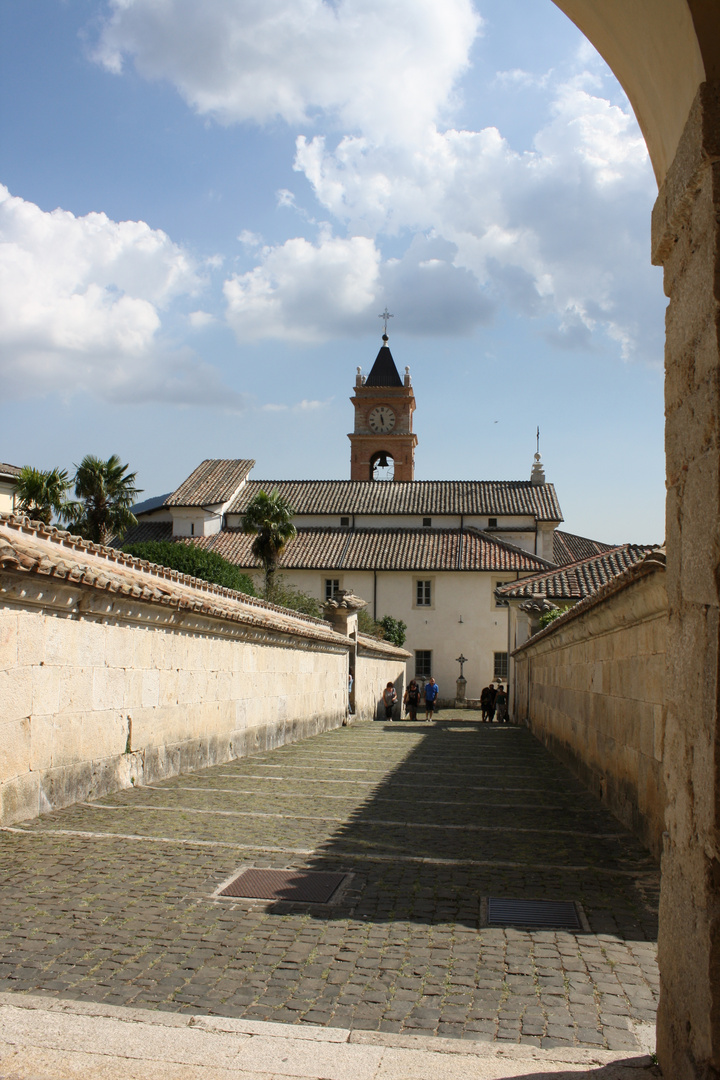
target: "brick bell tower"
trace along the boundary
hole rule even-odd
[[[409,369],[405,367],[405,377],[401,379],[388,346],[387,319],[393,317],[384,311],[385,331],[382,336],[383,343],[368,377],[364,377],[358,367],[354,395],[351,399],[355,410],[354,432],[348,435],[351,443],[351,480],[363,481],[374,480],[414,481],[414,451],[418,437],[412,432],[412,421],[415,404]]]

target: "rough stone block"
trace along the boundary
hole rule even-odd
[[[32,708],[32,674],[30,669],[17,667],[7,670],[0,670],[0,718],[7,722],[30,716]]]
[[[33,716],[48,714],[57,714],[60,710],[61,670],[57,667],[44,665],[31,668],[32,688],[32,712]]]
[[[0,669],[8,669],[24,665],[27,661],[19,659],[18,650],[18,615],[13,613],[0,613]]]
[[[55,729],[59,719],[54,715],[43,715],[33,716],[30,728],[30,769],[35,772],[41,772],[51,768],[53,763],[53,753],[55,738]]]
[[[40,779],[38,775],[30,773],[19,776],[0,785],[0,821],[5,825],[9,825],[35,817],[45,808],[41,806],[40,791]]]
[[[92,707],[94,711],[122,710],[125,706],[127,675],[124,669],[109,667],[96,667],[93,672],[93,690]]]
[[[28,718],[0,721],[0,781],[5,781],[23,775],[29,771],[31,759],[31,722]]]
[[[45,661],[46,617],[38,613],[30,612],[17,615],[17,665],[29,667],[39,665]],[[0,667],[4,665],[0,662]]]

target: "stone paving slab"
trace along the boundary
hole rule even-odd
[[[658,868],[647,853],[524,729],[447,721],[432,725],[359,724],[276,750],[56,812],[0,833],[0,868],[4,882],[0,922],[0,990],[178,1013],[363,1031],[559,1049],[576,1047],[631,1053],[639,1050],[638,1025],[654,1024],[658,985],[655,952]],[[337,904],[307,905],[221,898],[217,888],[246,866],[343,871],[349,878]],[[487,896],[574,900],[582,906],[586,932],[487,926]]]
[[[92,1077],[99,1080],[265,1080],[300,1076],[311,1080],[502,1080],[521,1077],[550,1080],[571,1074],[578,1080],[637,1080],[659,1076],[648,1055],[627,1055],[595,1050],[552,1050],[420,1037],[194,1016],[186,1017],[104,1005],[94,1006],[0,993],[0,1076],[5,1080],[63,1080]]]

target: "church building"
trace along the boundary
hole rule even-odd
[[[254,537],[241,531],[244,511],[257,493],[277,490],[293,510],[297,535],[283,550],[278,569],[285,582],[326,603],[339,590],[348,590],[366,601],[370,615],[379,620],[387,614],[408,624],[405,646],[413,655],[406,678],[437,679],[442,699],[453,699],[460,668],[457,658],[463,655],[468,698],[477,698],[487,683],[508,678],[508,602],[495,594],[497,587],[553,568],[608,547],[558,530],[562,515],[553,485],[547,482],[538,452],[529,480],[416,481],[413,460],[418,439],[412,428],[416,404],[409,368],[400,377],[384,333],[382,346],[367,377],[358,367],[353,394],[354,424],[350,435],[350,480],[312,480],[254,479],[252,459],[204,460],[170,496],[137,512],[139,525],[125,540],[173,539],[210,549],[252,574],[261,569],[251,550]]]

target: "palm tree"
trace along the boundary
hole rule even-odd
[[[259,492],[249,504],[243,516],[243,532],[257,534],[252,546],[252,552],[262,563],[265,574],[265,599],[269,598],[272,592],[275,573],[279,556],[288,541],[296,535],[296,529],[292,522],[293,511],[280,494],[275,488],[270,495],[263,491]]]
[[[18,509],[32,518],[49,525],[54,514],[62,516],[66,505],[65,494],[71,485],[66,470],[55,469],[43,471],[30,466],[24,466],[16,480],[16,492],[19,499]]]
[[[75,495],[82,501],[65,504],[64,516],[76,533],[96,543],[107,544],[114,534],[122,535],[129,527],[136,525],[137,521],[130,509],[141,490],[135,486],[136,473],[126,474],[128,464],[122,465],[118,455],[113,455],[106,461],[87,454],[76,468],[75,483]]]

